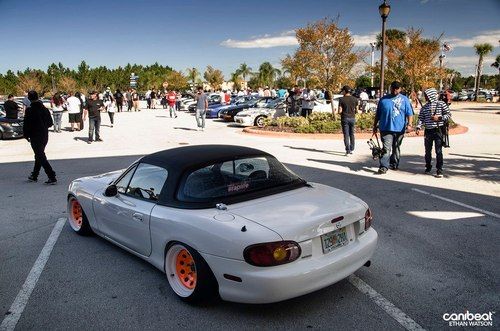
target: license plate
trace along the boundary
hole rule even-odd
[[[347,232],[345,227],[340,229],[339,229],[321,236],[321,239],[323,251],[324,254],[330,252],[335,249],[342,246],[346,245],[348,243]]]

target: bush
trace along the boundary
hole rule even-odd
[[[277,123],[277,126],[280,128],[286,127],[295,128],[309,125],[309,121],[305,118],[301,117],[280,117],[276,119]]]
[[[306,126],[302,126],[295,128],[294,128],[293,132],[298,133],[317,133],[316,128],[314,126],[310,125],[304,125]]]
[[[375,114],[371,113],[366,113],[364,114],[357,114],[356,119],[356,128],[360,130],[369,130],[373,128],[374,120],[375,118]]]
[[[328,121],[316,121],[310,124],[315,130],[315,132],[322,133],[336,133],[340,131],[341,129],[341,122],[339,121],[334,121],[332,120]]]
[[[317,112],[313,112],[308,118],[308,119],[310,122],[321,121],[333,121],[333,114],[331,113],[325,113]]]

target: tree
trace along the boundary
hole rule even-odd
[[[445,70],[439,68],[438,62],[438,58],[440,54],[440,38],[422,38],[422,30],[410,28],[406,31],[393,30],[386,40],[386,52],[387,62],[385,72],[385,79],[389,82],[396,80],[401,82],[411,91],[428,87],[435,86],[440,77],[445,77]],[[372,70],[378,71],[379,67],[375,66]],[[379,34],[377,39],[381,38]],[[385,81],[383,85],[387,85]]]
[[[61,91],[68,93],[75,93],[78,89],[78,85],[76,80],[68,76],[64,76],[59,79],[57,86],[58,90]]]
[[[191,82],[193,88],[199,79],[200,75],[199,71],[195,68],[194,67],[192,68],[188,68],[187,71],[187,77],[190,82]]]
[[[247,65],[246,63],[242,63],[237,70],[245,82],[246,82],[246,77],[250,75],[252,72],[252,68]]]
[[[491,67],[495,67],[498,71],[499,69],[499,76],[500,74],[500,55],[497,55],[495,60],[496,61],[491,64]]]
[[[218,69],[214,69],[213,67],[209,65],[206,70],[204,74],[204,78],[209,85],[210,85],[213,90],[217,90],[221,87],[220,86],[224,81],[224,77],[222,71]]]
[[[37,72],[33,71],[34,72],[29,71],[20,75],[16,87],[16,94],[21,95],[27,91],[33,90],[37,91],[40,95],[44,95],[44,89],[42,83],[41,77]]]
[[[242,80],[240,74],[241,76],[239,69],[237,70],[231,74],[231,78],[230,81],[233,82],[233,89],[236,90],[240,90],[241,88]]]
[[[354,66],[362,57],[362,52],[353,50],[354,46],[354,41],[348,29],[339,27],[336,20],[323,19],[296,30],[296,37],[300,46],[292,56],[284,58],[283,65],[287,69],[294,66],[299,66],[296,74],[300,73],[302,79],[309,81],[317,80],[324,87],[331,91],[338,90],[342,84],[346,83],[349,79]],[[334,111],[332,102],[332,112]]]
[[[168,83],[168,89],[173,90],[179,90],[187,88],[189,84],[188,83],[188,79],[182,73],[178,71],[172,70],[171,72],[166,75],[166,80]]]
[[[265,62],[260,65],[259,70],[256,74],[259,82],[259,85],[264,86],[268,86],[270,87],[274,86],[274,82],[277,76],[281,75],[281,71],[278,69],[273,67],[271,63],[267,62]]]
[[[493,51],[493,47],[491,44],[487,43],[482,43],[484,44],[475,44],[474,46],[476,53],[479,57],[478,62],[476,78],[475,99],[474,101],[477,101],[481,76],[484,57]]]

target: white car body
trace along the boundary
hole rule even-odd
[[[240,112],[235,115],[234,120],[235,124],[241,126],[253,126],[257,125],[255,120],[259,117],[268,118],[276,118],[286,116],[286,112],[284,108],[280,108],[276,109],[272,108],[267,108],[251,108]]]
[[[111,197],[104,195],[107,186],[120,176],[123,170],[96,176],[77,179],[69,185],[68,198],[75,197],[79,202],[93,231],[104,238],[147,261],[159,269],[165,272],[165,254],[170,242],[179,242],[188,245],[197,251],[207,263],[216,279],[220,296],[223,300],[246,303],[268,303],[280,301],[306,294],[328,286],[350,275],[370,261],[377,244],[377,232],[371,227],[365,228],[365,217],[368,207],[362,200],[346,192],[322,184],[314,183],[287,191],[228,205],[226,209],[213,208],[199,209],[175,208],[138,199],[122,194]],[[295,241],[300,246],[301,252],[299,259],[289,263],[270,267],[258,267],[248,263],[243,256],[244,249],[253,244],[278,241]],[[322,247],[325,236],[334,231],[343,231],[347,237],[343,245],[325,253]],[[235,281],[227,278],[227,274],[237,276],[242,281]],[[138,221],[135,216],[139,210],[145,217]]]

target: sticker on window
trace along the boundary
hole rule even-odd
[[[228,185],[228,192],[235,192],[242,191],[246,190],[250,186],[248,182],[242,182],[240,183],[232,183]]]

